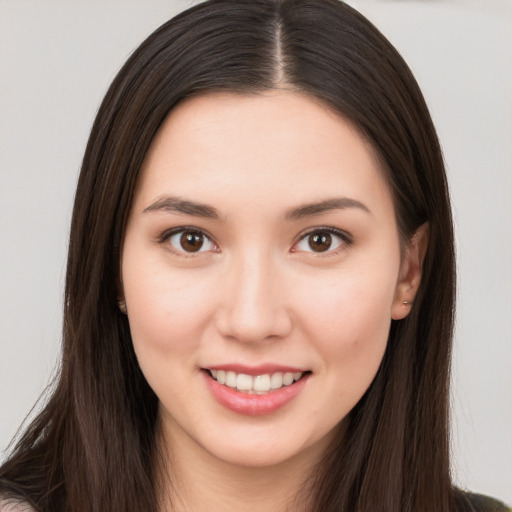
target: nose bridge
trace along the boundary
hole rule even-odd
[[[278,266],[270,251],[266,251],[260,250],[247,250],[233,258],[228,270],[224,284],[224,289],[219,292],[223,294],[223,304],[219,326],[223,335],[247,342],[261,341],[273,337],[281,337],[286,335],[291,326],[291,321],[287,312],[287,307]]]

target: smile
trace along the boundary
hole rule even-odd
[[[258,368],[250,368],[237,365],[227,365],[220,368],[203,368],[201,372],[207,388],[218,403],[229,410],[238,414],[256,416],[269,414],[279,410],[291,402],[301,393],[312,375],[311,371],[301,371],[297,368],[291,368],[262,365]]]
[[[237,373],[233,371],[218,370],[212,369],[209,372],[212,378],[220,384],[248,394],[252,394],[261,395],[269,393],[290,385],[299,380],[304,374],[304,372],[277,372],[270,374],[265,374],[252,376],[242,373]]]

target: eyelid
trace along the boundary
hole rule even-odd
[[[337,237],[342,240],[341,248],[350,246],[353,242],[351,235],[340,229],[328,226],[318,226],[313,228],[310,228],[300,234],[292,245],[291,252],[309,252],[314,254],[318,257],[335,254],[340,250],[340,246],[334,249],[330,249],[324,252],[306,251],[301,251],[294,249],[296,245],[307,237],[315,233],[328,233]],[[188,231],[192,232],[196,232],[202,235],[219,249],[218,245],[213,236],[203,229],[195,226],[178,226],[164,231],[164,232],[156,238],[156,243],[161,244],[167,241],[173,236],[179,233]],[[167,249],[180,256],[189,257],[209,251],[198,251],[196,253],[176,250],[171,246]]]
[[[218,250],[218,245],[214,238],[206,231],[204,229],[193,226],[176,226],[178,227],[171,228],[165,231],[156,238],[156,243],[161,244],[170,240],[171,237],[177,234],[184,232],[194,232],[200,234],[216,246]],[[203,251],[191,252],[181,251],[176,249],[169,244],[168,250],[180,256],[187,257],[192,257],[210,251]]]
[[[340,229],[328,226],[317,226],[319,227],[310,228],[298,236],[292,247],[291,252],[303,252],[315,254],[316,257],[326,256],[336,254],[345,247],[349,247],[353,244],[353,239],[351,235],[345,231]],[[316,233],[328,233],[341,239],[342,241],[339,247],[322,252],[308,251],[300,251],[293,248],[307,237]]]

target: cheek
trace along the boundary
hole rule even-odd
[[[344,286],[334,287],[320,297],[310,297],[307,320],[304,329],[306,335],[314,345],[319,358],[317,373],[320,378],[322,392],[316,395],[313,414],[324,419],[325,424],[333,427],[349,414],[369,388],[379,368],[386,349],[391,320],[390,311],[393,294],[370,286],[363,289],[360,280],[357,286],[346,282]]]
[[[211,298],[207,295],[208,287],[204,281],[187,278],[168,271],[149,272],[144,269],[152,266],[139,265],[130,273],[130,266],[126,264],[124,274],[125,297],[128,307],[128,316],[133,344],[139,365],[148,383],[163,403],[168,404],[176,403],[184,408],[183,400],[191,368],[197,367],[197,356],[205,326],[211,309]]]
[[[352,338],[358,338],[358,332],[365,333],[382,330],[382,326],[389,326],[391,318],[391,312],[396,284],[395,272],[394,268],[388,272],[362,268],[354,271],[348,270],[321,281],[304,282],[303,292],[297,297],[305,314],[301,317],[312,327],[322,325],[321,329],[330,338],[337,335],[346,335]]]
[[[343,278],[337,279],[321,289],[313,288],[314,292],[303,295],[302,305],[303,309],[303,328],[310,340],[315,340],[316,348],[321,355],[323,363],[327,369],[335,370],[328,373],[333,385],[343,384],[343,389],[355,392],[360,388],[366,388],[371,382],[379,366],[386,348],[391,321],[391,310],[394,294],[394,272],[374,272],[368,271],[361,273],[347,273]]]
[[[211,289],[206,279],[196,273],[193,277],[185,272],[175,272],[153,260],[142,265],[127,258],[123,265],[123,283],[132,338],[138,357],[143,357],[143,352],[158,357],[168,357],[181,353],[185,354],[195,348],[201,342],[198,334],[208,317],[212,306]]]

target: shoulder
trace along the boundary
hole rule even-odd
[[[35,512],[33,508],[29,505],[21,501],[8,499],[4,499],[0,498],[0,512]]]
[[[486,496],[479,494],[471,493],[467,492],[465,496],[472,506],[475,512],[512,512],[512,511],[507,505],[500,501],[496,499]]]

